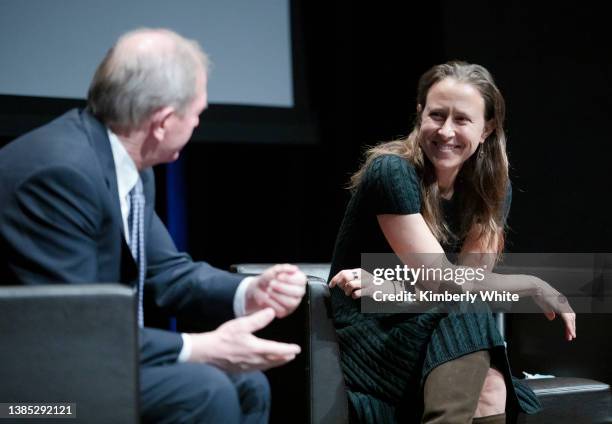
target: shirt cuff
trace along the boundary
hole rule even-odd
[[[257,277],[251,276],[244,278],[240,283],[235,293],[233,303],[233,307],[234,313],[236,317],[240,317],[246,315],[246,308],[245,301],[246,291],[249,284]]]
[[[181,333],[182,341],[183,339],[183,344],[177,360],[178,363],[187,362],[191,354],[192,346],[191,338],[188,334],[184,333]]]

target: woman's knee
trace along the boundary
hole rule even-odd
[[[500,414],[505,411],[506,399],[506,387],[504,378],[500,371],[494,368],[489,368],[479,398],[475,417]]]

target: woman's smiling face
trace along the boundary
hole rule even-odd
[[[431,86],[427,94],[426,104],[417,111],[421,116],[419,139],[420,144],[424,152],[435,168],[438,175],[442,173],[456,176],[464,162],[473,155],[479,145],[483,143],[492,130],[485,120],[485,102],[479,91],[473,86],[467,83],[460,82],[452,78],[446,78]]]

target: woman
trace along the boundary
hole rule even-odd
[[[436,309],[420,314],[362,314],[359,308],[359,298],[362,294],[360,272],[361,253],[394,253],[407,263],[412,254],[458,252],[459,265],[490,266],[503,250],[505,221],[511,198],[503,124],[505,103],[489,72],[481,66],[462,62],[450,62],[432,68],[421,77],[417,90],[417,116],[414,129],[406,139],[385,143],[368,150],[366,162],[352,178],[353,193],[337,238],[332,262],[330,286],[343,368],[354,418],[360,422],[389,422],[466,423],[473,422],[504,423],[506,409],[534,412],[540,408],[533,392],[511,377],[503,340],[497,330],[491,313],[465,314]],[[571,310],[541,293],[557,293],[550,286],[534,277],[500,276],[492,279],[491,286],[533,296],[551,320],[558,311],[566,325],[566,339],[575,338],[575,316]]]

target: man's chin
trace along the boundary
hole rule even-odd
[[[151,164],[151,166],[153,166],[161,164],[166,164],[174,162],[178,159],[180,155],[180,151],[175,151],[177,152],[164,152],[164,154],[158,156],[156,161]]]
[[[178,152],[170,153],[167,157],[167,159],[163,162],[167,163],[171,163],[174,162],[178,159],[180,155],[180,151],[176,151]]]

